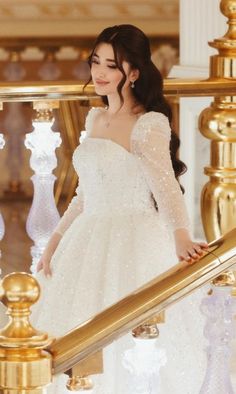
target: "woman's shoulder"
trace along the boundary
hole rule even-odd
[[[88,133],[92,128],[92,126],[95,119],[98,115],[98,114],[102,114],[101,113],[106,110],[105,109],[104,107],[91,107],[88,112],[86,117],[85,124],[85,129]]]
[[[150,134],[156,133],[159,132],[168,136],[170,135],[171,130],[168,117],[162,113],[160,112],[153,111],[149,111],[141,115],[138,119],[134,132],[134,136],[144,139],[145,138]]]
[[[91,131],[95,120],[99,114],[103,113],[106,109],[103,107],[91,107],[88,112],[85,121],[85,129],[81,131],[79,141],[81,143],[88,137]]]
[[[139,119],[141,124],[150,125],[154,125],[162,123],[169,123],[168,117],[164,114],[160,112],[154,111],[151,111],[147,112],[143,113],[145,114],[140,115]]]

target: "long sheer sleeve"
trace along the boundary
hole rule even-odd
[[[62,236],[65,232],[73,222],[77,216],[81,214],[83,210],[83,196],[82,187],[78,186],[76,190],[76,194],[72,199],[67,209],[60,220],[54,232],[58,233]],[[90,131],[95,117],[98,110],[97,108],[92,107],[89,111],[86,117],[85,124],[85,130],[82,131],[80,137],[80,143],[83,143],[83,140],[86,138]]]
[[[59,235],[63,235],[65,232],[73,222],[77,216],[81,214],[83,210],[83,196],[82,189],[79,185],[76,190],[76,194],[72,199],[67,209],[64,213],[54,231],[55,234],[55,232],[61,234]]]
[[[175,177],[171,159],[169,146],[170,142],[171,132],[168,119],[165,115],[155,112],[149,112],[140,119],[132,139],[132,150],[138,157],[142,172],[157,204],[159,212],[170,227],[174,231],[180,228],[189,229],[189,221],[182,193],[178,182]]]

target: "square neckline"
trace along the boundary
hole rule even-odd
[[[89,130],[86,130],[88,134],[87,136],[87,140],[89,138],[90,140],[94,139],[95,140],[100,140],[107,141],[119,147],[123,150],[132,155],[132,137],[135,129],[141,118],[142,118],[150,112],[145,112],[140,115],[135,122],[131,130],[130,135],[129,144],[130,142],[130,150],[126,149],[122,144],[120,144],[113,140],[109,138],[97,137],[91,137],[89,134]],[[102,107],[94,107],[95,110],[102,111],[106,109]]]

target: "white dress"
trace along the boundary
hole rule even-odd
[[[82,142],[74,152],[73,163],[79,177],[79,186],[75,196],[56,229],[63,236],[52,258],[51,265],[53,274],[51,278],[45,278],[42,272],[36,274],[42,289],[41,300],[33,313],[33,321],[37,328],[44,330],[55,336],[60,336],[117,301],[178,262],[174,246],[173,231],[178,228],[187,228],[189,225],[182,194],[173,172],[169,151],[170,129],[168,120],[162,113],[150,112],[140,116],[132,130],[131,139],[131,152],[111,140],[91,137],[89,133],[99,108],[92,108],[88,114]],[[199,311],[199,295],[194,295],[167,310],[166,323],[160,326],[160,337],[157,344],[166,349],[168,362],[162,369],[161,394],[198,394],[205,369],[205,355],[202,348],[202,318]],[[104,351],[105,374],[94,378],[97,384],[92,392],[96,394],[135,394],[139,391],[130,388],[125,377],[127,373],[122,366],[122,353],[126,347],[133,347],[133,342],[130,333]],[[70,393],[64,387],[61,376],[48,389],[48,393],[59,394]],[[158,211],[154,203],[154,198],[157,205]]]

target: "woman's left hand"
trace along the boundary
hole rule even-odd
[[[179,261],[183,261],[184,260],[191,263],[197,260],[203,255],[204,251],[208,251],[208,244],[204,242],[195,242],[191,240],[188,232],[184,229],[178,229],[180,230],[176,230],[175,235],[176,253],[179,260]]]

